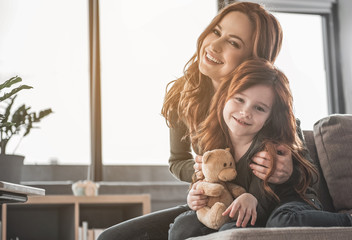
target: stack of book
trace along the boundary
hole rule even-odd
[[[78,240],[96,240],[101,233],[102,233],[104,229],[99,229],[95,228],[91,229],[88,228],[88,223],[87,221],[83,221],[82,223],[82,227],[79,227],[78,232]]]

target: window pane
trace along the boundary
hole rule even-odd
[[[115,0],[105,0],[100,2],[101,57],[102,81],[102,134],[103,164],[167,164],[169,156],[169,131],[164,119],[160,113],[167,83],[181,76],[184,65],[196,51],[196,42],[197,38],[217,12],[217,0],[176,0],[129,1]]]
[[[322,30],[322,17],[317,15],[282,13],[273,13],[279,20],[282,26],[284,34],[284,39],[282,49],[276,62],[276,64],[286,75],[289,79],[294,100],[295,114],[301,121],[301,125],[302,129],[313,129],[313,124],[318,120],[328,114],[327,90],[326,81],[326,76],[324,64],[323,39]]]
[[[0,1],[0,77],[2,82],[17,75],[23,78],[23,82],[34,87],[32,90],[26,90],[21,92],[16,100],[17,105],[24,103],[32,108],[32,110],[37,111],[50,107],[55,112],[43,120],[38,125],[41,129],[35,129],[23,139],[16,153],[25,155],[25,163],[36,163],[45,164],[55,159],[61,164],[86,164],[90,163],[89,104],[88,49],[88,6],[86,0],[75,1],[67,0],[10,0]],[[17,142],[15,138],[10,144],[8,153],[11,154]]]

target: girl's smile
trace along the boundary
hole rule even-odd
[[[234,116],[233,115],[234,120],[240,124],[241,125],[245,126],[249,126],[252,125],[248,123],[243,120],[238,119]]]
[[[233,143],[245,137],[251,139],[260,131],[270,116],[272,107],[274,100],[274,94],[273,90],[271,86],[259,84],[260,85],[255,85],[241,92],[237,93],[226,102],[223,111],[223,117],[232,138]]]

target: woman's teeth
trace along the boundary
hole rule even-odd
[[[216,59],[207,53],[206,56],[207,58],[213,62],[217,63],[218,64],[222,64],[222,62]]]

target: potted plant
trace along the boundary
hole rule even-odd
[[[0,85],[0,180],[15,183],[19,183],[21,178],[21,172],[24,159],[24,156],[12,154],[7,154],[7,147],[9,142],[15,135],[20,136],[20,142],[23,137],[27,136],[34,127],[35,124],[40,122],[42,118],[47,116],[53,112],[50,108],[43,110],[38,113],[30,111],[31,107],[29,107],[24,104],[13,110],[13,106],[18,93],[19,92],[25,89],[30,89],[33,87],[26,85],[21,85],[17,87],[13,86],[23,80],[18,76],[11,78]]]

